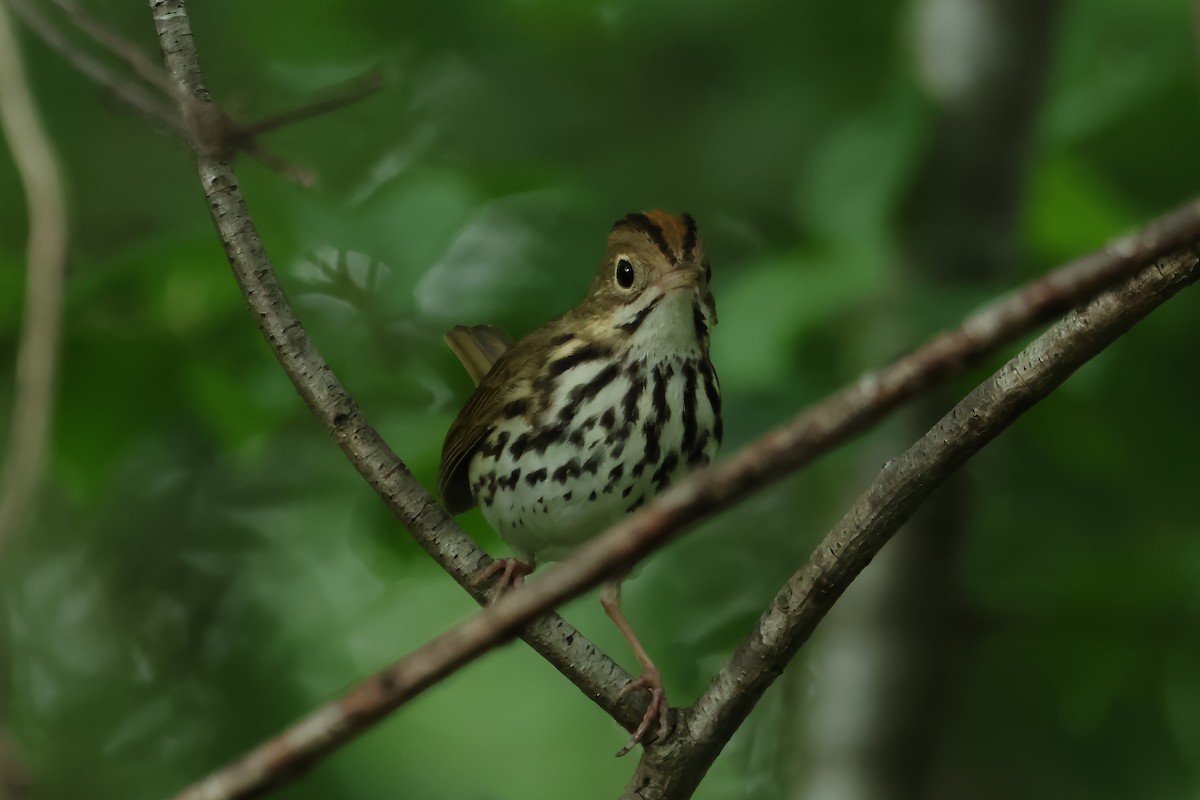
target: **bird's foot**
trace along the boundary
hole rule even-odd
[[[668,706],[662,684],[661,673],[656,669],[649,668],[644,671],[642,675],[626,684],[619,694],[618,698],[640,689],[649,689],[651,696],[650,702],[641,722],[629,741],[615,756],[621,757],[627,754],[642,740],[652,724],[658,720],[658,739],[663,740],[669,732],[668,719]]]
[[[500,574],[499,580],[497,581],[490,599],[489,604],[493,603],[506,592],[523,585],[526,576],[533,572],[534,566],[515,558],[508,557],[498,559],[481,571],[474,581],[477,586],[483,584],[495,575]]]

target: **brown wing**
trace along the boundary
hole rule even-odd
[[[517,372],[523,360],[519,355],[529,346],[530,338],[526,338],[502,355],[483,378],[448,430],[443,448],[438,478],[439,491],[448,510],[453,514],[463,513],[476,505],[469,486],[468,469],[471,457],[495,425],[502,408],[519,392],[526,391],[525,383]]]
[[[443,448],[438,478],[438,489],[448,510],[453,514],[464,513],[476,504],[470,489],[468,471],[471,457],[500,419],[503,407],[513,400],[530,395],[534,378],[545,363],[546,355],[555,352],[554,340],[558,338],[567,315],[563,315],[531,333],[503,353],[486,373],[448,431]],[[539,353],[541,358],[531,356]]]
[[[493,326],[485,325],[465,326],[457,325],[444,335],[444,340],[466,369],[477,386],[503,354],[513,346],[513,340],[502,330]]]

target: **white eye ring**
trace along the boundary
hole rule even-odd
[[[616,260],[614,278],[619,287],[626,290],[632,288],[635,280],[635,271],[631,261],[628,257],[621,255]]]

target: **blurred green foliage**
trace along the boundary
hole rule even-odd
[[[934,107],[914,76],[909,3],[650,2],[254,3],[208,0],[191,8],[198,43],[213,93],[243,119],[283,110],[377,63],[387,69],[387,89],[359,105],[274,134],[270,147],[321,176],[309,192],[249,160],[239,165],[244,191],[278,271],[315,341],[375,424],[427,486],[432,486],[442,436],[470,385],[439,337],[451,323],[490,321],[521,335],[582,296],[612,219],[655,206],[695,214],[713,255],[720,323],[713,345],[728,408],[726,453],[868,368],[881,338],[901,352],[1006,287],[1097,246],[1196,193],[1196,47],[1187,5],[1175,0],[1077,0],[1065,6],[1022,202],[1018,271],[991,285],[939,286],[897,269],[906,198],[929,146]],[[164,797],[471,612],[472,604],[408,539],[303,408],[260,338],[230,276],[184,149],[116,106],[32,37],[24,37],[36,91],[69,177],[73,231],[62,377],[51,469],[37,516],[0,563],[1,698],[46,799]],[[1200,297],[1187,291],[1086,368],[968,467],[976,492],[957,577],[976,625],[954,671],[944,729],[936,744],[932,797],[1185,798],[1200,792],[1200,552],[1195,511]],[[280,798],[606,798],[616,796],[633,765],[610,757],[624,736],[602,713],[520,644],[468,667],[279,794]],[[652,560],[626,590],[626,610],[662,666],[675,704],[689,703],[785,579],[865,483],[855,445],[714,521]],[[699,797],[785,797],[778,750],[805,703],[772,691],[714,768]],[[0,352],[16,352],[26,227],[19,182],[9,159],[0,159]],[[150,17],[140,5],[98,0],[92,12],[154,51]],[[587,635],[632,667],[624,645],[590,598],[565,609]],[[492,553],[504,548],[474,511],[461,521]],[[0,370],[0,418],[7,419],[14,373],[9,359]]]

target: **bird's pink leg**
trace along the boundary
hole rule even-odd
[[[619,696],[641,689],[649,689],[651,696],[650,703],[641,722],[629,741],[616,755],[620,757],[631,751],[635,745],[642,741],[651,724],[657,719],[659,726],[659,740],[664,739],[668,733],[668,706],[662,684],[661,673],[649,657],[620,609],[621,591],[621,580],[615,580],[604,584],[600,596],[601,604],[607,614],[630,644],[643,669],[642,674],[624,686]]]
[[[501,576],[497,582],[490,599],[489,604],[493,603],[506,592],[523,585],[525,577],[534,571],[535,565],[527,563],[517,558],[507,557],[496,560],[477,575],[473,582],[478,585],[484,583],[498,572]]]

